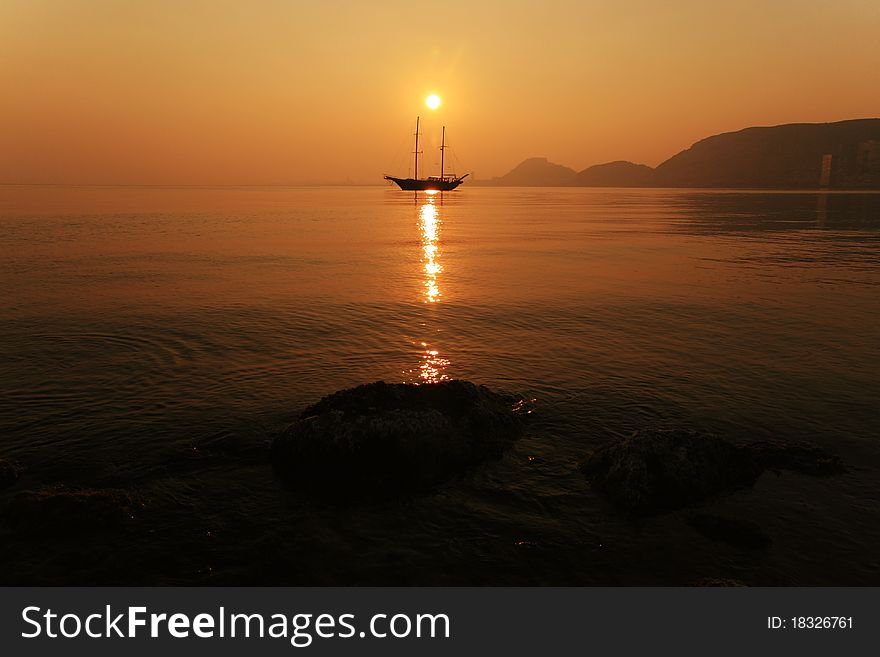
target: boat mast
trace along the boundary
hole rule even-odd
[[[418,148],[419,136],[419,123],[420,117],[417,116],[417,119],[415,135],[415,147],[414,156],[415,160],[414,165],[414,179],[418,179],[418,158],[419,152]]]
[[[440,146],[441,154],[441,181],[444,177],[444,167],[445,143],[445,126],[442,127],[442,131],[441,148]]]

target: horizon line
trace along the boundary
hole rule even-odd
[[[162,188],[172,187],[187,188],[243,187],[276,187],[280,188],[303,187],[335,187],[344,186],[348,187],[365,186],[386,186],[381,183],[64,183],[48,182],[32,183],[0,182],[0,187],[129,187]]]

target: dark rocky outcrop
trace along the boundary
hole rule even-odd
[[[842,470],[840,460],[817,446],[771,441],[735,445],[717,437],[686,430],[642,430],[625,439],[599,449],[582,461],[579,467],[594,489],[618,506],[637,514],[651,514],[701,503],[709,498],[738,489],[750,487],[766,469],[778,470],[783,469],[814,475],[831,474]]]
[[[143,505],[128,492],[118,489],[70,489],[63,487],[53,487],[32,491],[24,491],[16,495],[0,515],[2,524],[18,532],[45,535],[62,533],[66,535],[112,529],[133,518]]]
[[[708,538],[738,547],[756,549],[768,547],[772,542],[769,536],[756,523],[746,520],[706,513],[693,513],[686,518],[688,524]]]
[[[373,383],[338,392],[305,409],[298,420],[279,435],[272,444],[271,457],[276,471],[290,485],[331,498],[348,500],[393,497],[426,492],[470,466],[499,457],[520,432],[523,420],[512,408],[516,400],[465,381],[454,380],[424,385]]]
[[[654,185],[654,171],[651,167],[626,161],[616,161],[592,166],[577,173],[571,184],[578,186],[605,187],[649,187]]]
[[[763,470],[754,461],[749,453],[719,438],[682,430],[644,430],[635,433],[629,438],[596,451],[581,463],[580,469],[595,489],[616,504],[636,513],[650,513],[687,506],[723,492],[752,485]]]
[[[0,490],[9,487],[17,481],[19,475],[18,470],[12,463],[4,459],[0,459]]]
[[[791,443],[783,441],[757,441],[746,444],[746,448],[752,452],[754,458],[766,469],[773,471],[785,470],[813,476],[824,476],[838,474],[844,471],[844,467],[839,457],[829,453],[821,447],[807,443]]]

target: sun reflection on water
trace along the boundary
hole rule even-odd
[[[446,367],[450,364],[448,360],[440,356],[438,351],[434,349],[430,349],[428,343],[422,342],[421,344],[424,349],[422,356],[422,361],[419,367],[419,378],[422,382],[429,383],[435,383],[449,379],[445,372]]]
[[[422,287],[422,301],[427,304],[437,304],[441,299],[440,276],[444,269],[440,262],[440,250],[439,235],[441,222],[434,194],[429,192],[426,196],[425,201],[419,208],[420,245],[422,250],[421,269]],[[419,347],[419,370],[410,372],[419,383],[436,383],[450,379],[446,371],[450,363],[449,360],[441,356],[439,351],[426,341],[413,344]],[[436,318],[435,311],[431,311],[431,316]]]
[[[426,203],[421,206],[419,212],[422,248],[423,252],[423,262],[425,297],[426,303],[435,303],[439,301],[441,296],[439,284],[439,276],[443,269],[439,262],[439,219],[437,209],[433,197],[429,196]]]

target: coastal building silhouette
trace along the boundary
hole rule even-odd
[[[822,156],[819,183],[819,187],[854,188],[877,188],[880,184],[880,139],[868,139],[839,144],[834,153],[827,153]]]

